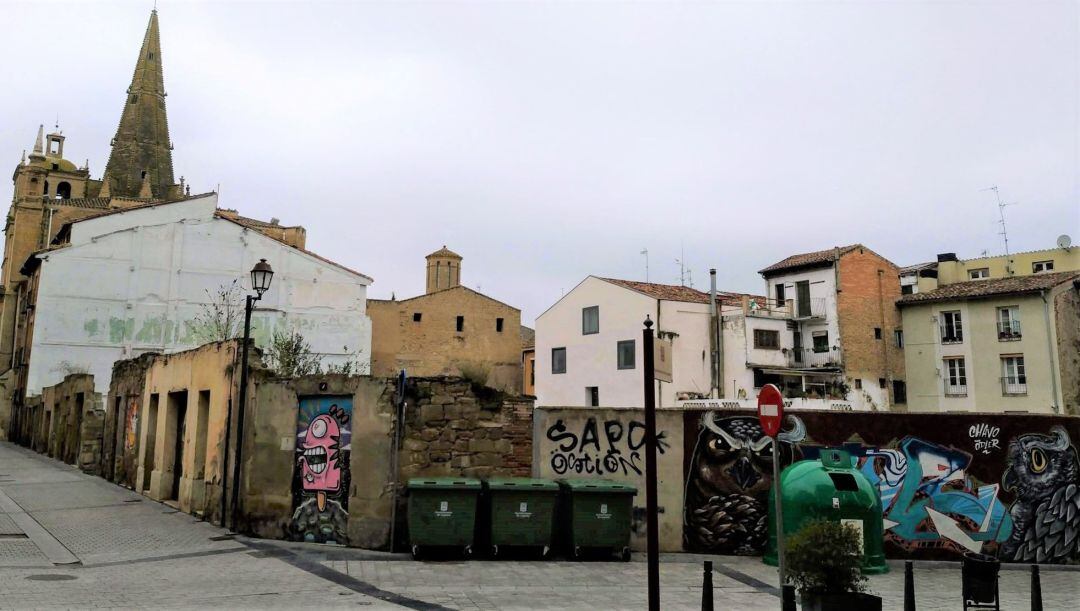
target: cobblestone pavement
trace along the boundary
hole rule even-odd
[[[225,531],[142,496],[11,444],[0,443],[0,608],[351,608],[393,609],[643,609],[646,605],[646,566],[639,554],[630,562],[502,561],[413,561],[407,556],[328,546],[239,538],[219,540]],[[756,559],[672,554],[661,557],[662,608],[667,609],[700,609],[703,559],[713,560],[716,610],[777,611],[776,571]],[[925,563],[916,567],[918,609],[959,610],[959,568],[953,563]],[[1045,610],[1075,609],[1080,598],[1080,571],[1045,568],[1041,574]],[[1029,574],[1025,569],[1001,571],[1002,609],[1029,609]],[[890,574],[870,578],[872,591],[884,597],[884,609],[902,609],[903,567],[898,563]]]

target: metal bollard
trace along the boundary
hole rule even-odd
[[[712,577],[713,569],[713,565],[712,561],[704,561],[703,589],[702,592],[702,611],[713,611],[714,607],[713,602],[713,582]]]
[[[914,586],[913,561],[905,561],[904,605],[904,611],[916,611],[915,590]]]
[[[786,584],[782,586],[782,611],[796,611],[796,606],[795,587],[792,585]]]
[[[1031,565],[1031,611],[1043,611],[1041,588],[1041,583],[1039,566],[1036,564]]]

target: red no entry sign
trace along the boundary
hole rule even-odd
[[[760,425],[767,436],[775,438],[780,431],[783,415],[783,398],[779,389],[773,384],[766,384],[758,394],[758,413]]]

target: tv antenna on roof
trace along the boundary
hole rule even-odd
[[[998,234],[1003,236],[1005,250],[1005,254],[1010,255],[1009,250],[1006,223],[1004,215],[1004,210],[1006,206],[1016,205],[1016,202],[1009,203],[1003,202],[1000,196],[998,185],[994,185],[986,189],[981,190],[984,191],[993,191],[995,194],[999,211],[999,222],[1001,226],[1001,232]]]

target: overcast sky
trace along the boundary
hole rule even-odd
[[[992,184],[1015,206],[1006,209],[1011,250],[1050,248],[1062,232],[1080,242],[1080,28],[1077,2],[751,2],[706,4],[522,2],[334,3],[181,2],[161,0],[158,4],[174,165],[198,193],[220,187],[222,206],[308,228],[308,248],[376,278],[371,297],[411,297],[423,291],[423,256],[445,244],[464,256],[463,283],[521,308],[526,325],[588,274],[644,280],[647,247],[652,281],[678,284],[680,248],[698,288],[707,289],[709,267],[716,266],[721,289],[762,292],[758,269],[791,254],[859,241],[901,265],[932,259],[941,251],[971,257],[1003,251]],[[38,123],[62,123],[66,156],[101,176],[153,2],[12,3],[0,0],[0,168],[13,168],[22,150],[31,148]],[[2,181],[0,199],[10,200],[11,183]]]

